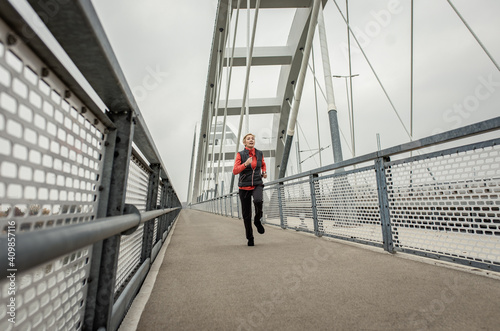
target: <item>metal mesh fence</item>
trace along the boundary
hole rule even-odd
[[[263,207],[264,219],[265,223],[273,224],[280,226],[281,224],[279,208],[279,204],[278,193],[279,193],[277,184],[269,187],[265,186],[263,193],[264,202]]]
[[[95,220],[101,178],[103,145],[105,127],[96,121],[92,112],[86,112],[83,103],[52,73],[41,77],[46,65],[19,40],[7,48],[4,42],[9,34],[14,34],[0,19],[0,179],[0,219],[2,226],[2,233],[35,231]],[[90,264],[91,247],[86,247],[28,271],[16,275],[16,329],[81,329],[82,325]],[[15,326],[7,320],[7,304],[0,305],[0,330],[11,330]],[[9,284],[5,279],[0,281],[0,298],[5,304],[12,295],[8,295]]]
[[[121,236],[115,286],[115,295],[125,286],[127,281],[139,266],[141,261],[142,245],[144,230],[144,226],[142,223],[137,230],[133,234],[126,236]],[[146,211],[147,196],[149,181],[149,172],[136,157],[132,157],[130,164],[129,175],[127,180],[126,203],[133,204],[142,212]]]
[[[291,228],[296,230],[300,230],[312,232],[314,229],[311,199],[311,194],[310,185],[308,180],[303,180],[293,183],[288,183],[280,187],[282,199],[282,204],[283,216],[285,227]]]
[[[127,181],[126,199],[126,203],[135,205],[138,209],[142,212],[146,211],[146,206],[147,202],[149,179],[150,173],[148,169],[136,158],[132,157],[130,164],[129,173]]]
[[[320,177],[315,180],[316,199],[317,203],[318,225],[319,231],[327,235],[349,239],[354,239],[378,243],[382,244],[382,237],[380,221],[380,211],[378,198],[377,185],[375,174],[373,167],[363,169],[335,175]]]
[[[237,194],[232,194],[231,197],[231,211],[232,217],[237,218],[239,217],[239,198]]]
[[[156,239],[158,234],[159,228],[159,222],[160,224],[159,218],[156,218],[154,221],[154,225],[152,241],[153,246],[157,241]],[[161,202],[162,194],[161,195],[162,189],[162,183],[163,182],[159,181],[157,198],[156,201],[156,206],[161,206]]]
[[[414,157],[395,155],[401,159],[392,162],[387,158],[372,159],[373,165],[367,165],[366,159],[355,166],[351,165],[348,171],[339,168],[333,173],[321,176],[306,174],[302,177],[291,179],[284,178],[282,184],[272,183],[264,188],[264,216],[266,223],[314,233],[317,229],[317,234],[383,247],[389,251],[394,250],[434,257],[500,271],[500,138]],[[194,205],[197,210],[213,211],[213,200]],[[233,203],[232,216],[237,217],[237,194],[232,194]],[[383,169],[382,176],[378,176],[378,169]]]
[[[453,257],[500,265],[500,146],[479,147],[443,155],[433,155],[411,158],[402,162],[392,162],[386,170],[388,183],[392,228],[396,248],[417,250],[441,254]]]

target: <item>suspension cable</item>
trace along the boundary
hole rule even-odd
[[[353,151],[341,128],[339,125],[339,130],[341,135],[349,150],[354,157],[353,152]],[[323,91],[320,86],[318,81],[314,75],[314,80],[318,83],[318,86],[321,92],[323,92]],[[290,99],[285,100],[287,101],[290,107],[292,107],[292,103],[291,103]],[[324,100],[327,101],[327,99],[324,93],[323,94]],[[292,100],[294,96],[294,94],[293,96],[294,90],[292,90]],[[315,74],[314,73],[310,67],[309,67],[311,70],[313,74],[313,75]]]
[[[315,82],[319,89],[323,97],[326,102],[328,101],[326,96],[315,74],[315,72],[314,68],[311,67],[310,63],[308,63],[308,68],[313,75],[314,82]],[[302,48],[301,50],[302,54],[304,54],[304,50]]]
[[[414,127],[413,118],[413,108],[414,76],[414,2],[415,1],[411,0],[411,9],[410,17],[411,15],[410,42],[410,97],[410,134],[413,139],[413,125]]]
[[[499,66],[493,58],[486,48],[482,43],[478,37],[471,28],[450,0],[447,0],[447,1],[458,16],[462,21],[469,31],[473,36],[490,59],[499,71],[500,71],[500,67]]]
[[[412,137],[406,126],[402,120],[393,103],[378,76],[367,56],[363,49],[352,30],[344,15],[340,9],[336,1],[337,0],[333,0],[334,3],[352,35],[355,41],[372,71],[388,100],[392,107],[392,108],[404,129],[411,141]]]
[[[303,131],[302,127],[300,125],[298,120],[297,123],[296,121],[297,126],[302,134],[302,135],[304,138],[308,149],[312,149],[311,148],[308,141],[306,136]],[[313,158],[313,159],[315,163],[317,167],[318,165],[318,164],[315,158]],[[297,133],[297,140],[298,142],[299,133]],[[299,152],[300,154],[300,151]]]
[[[319,122],[318,106],[317,93],[317,85],[315,80],[314,85],[314,98],[315,102],[316,120],[317,131],[318,149],[319,153],[320,167],[322,166],[321,149],[320,131]],[[314,47],[313,45],[311,50],[312,52],[313,72],[314,76],[315,74],[315,66],[314,51]]]
[[[352,148],[352,157],[356,157],[355,138],[354,110],[353,108],[352,77],[353,79],[352,70],[351,47],[349,28],[349,22],[350,18],[349,13],[349,5],[348,0],[346,0],[346,6],[347,28],[348,54],[349,76],[349,83],[350,89],[349,87],[348,102],[349,111],[350,127],[351,140]],[[347,79],[346,81],[346,91],[347,89]],[[349,103],[349,97],[350,99],[350,106]]]

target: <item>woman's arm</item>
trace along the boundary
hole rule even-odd
[[[239,152],[238,154],[237,152],[236,157],[234,164],[233,170],[233,174],[236,175],[243,171],[246,167],[246,165],[241,163],[241,157]]]

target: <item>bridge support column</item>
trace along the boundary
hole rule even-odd
[[[322,8],[320,8],[318,16],[318,29],[323,66],[325,85],[328,107],[328,114],[330,126],[332,147],[334,159],[335,163],[343,161],[343,157],[342,153],[337,114],[337,112],[334,95],[332,78],[326,34]]]
[[[300,69],[296,86],[295,93],[289,120],[288,125],[285,147],[279,170],[279,178],[285,177],[289,156],[293,139],[298,112],[308,65],[315,29],[317,22],[318,14],[321,4],[319,0],[314,0],[311,12],[309,26]]]
[[[331,140],[333,149],[334,163],[337,163],[343,161],[343,157],[342,153],[340,137],[339,131],[340,131],[338,122],[337,111],[336,109],[330,109],[328,112],[330,127]]]
[[[384,250],[393,253],[394,248],[392,235],[392,231],[390,219],[389,201],[388,197],[387,184],[385,172],[385,163],[389,161],[389,158],[383,158],[379,157],[375,162],[375,167],[377,183],[378,196],[379,200],[380,214]]]

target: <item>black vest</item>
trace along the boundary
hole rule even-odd
[[[251,164],[246,167],[239,175],[239,179],[238,186],[243,187],[261,185],[263,184],[261,170],[262,165],[263,155],[262,151],[255,149],[255,152],[257,160],[257,164],[255,169],[252,169]],[[239,152],[241,159],[241,164],[244,164],[249,157],[249,150],[245,148],[244,150]]]

